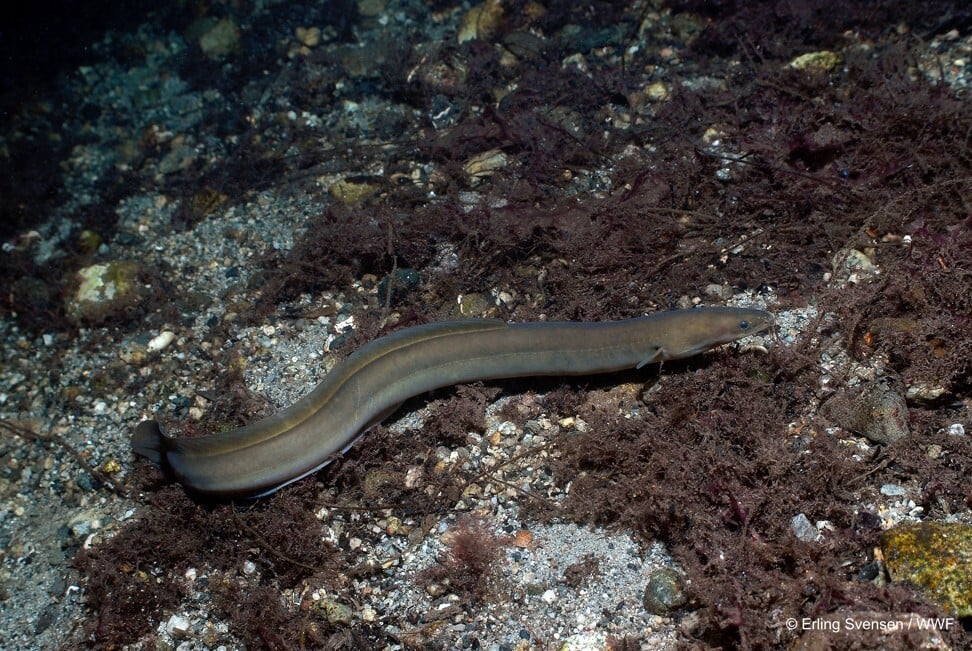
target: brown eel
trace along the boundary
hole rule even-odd
[[[769,329],[774,322],[770,312],[745,308],[709,307],[658,313],[622,321],[592,323],[572,322],[508,323],[498,320],[468,320],[439,322],[404,329],[366,344],[333,369],[316,388],[290,406],[265,419],[234,430],[194,439],[175,439],[164,434],[155,420],[139,423],[132,438],[133,451],[163,465],[185,488],[202,495],[222,497],[252,497],[266,494],[316,471],[344,452],[370,427],[390,414],[406,399],[434,389],[467,382],[527,376],[559,376],[604,373],[689,357],[713,347]]]

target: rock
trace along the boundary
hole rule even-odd
[[[86,537],[92,533],[101,530],[104,525],[104,513],[94,507],[75,514],[66,524],[68,529],[76,540],[81,541]]]
[[[481,317],[493,308],[492,302],[487,297],[482,294],[476,293],[460,294],[456,307],[453,311],[453,317],[458,318]]]
[[[805,514],[801,513],[791,518],[791,529],[796,537],[800,540],[806,542],[815,542],[821,539],[822,537],[819,531],[809,520]]]
[[[671,568],[662,568],[653,572],[650,576],[644,592],[643,605],[648,612],[658,615],[666,615],[679,608],[687,602],[684,580],[681,573]]]
[[[358,0],[357,5],[359,14],[364,17],[373,18],[379,17],[385,12],[387,4],[386,0]]]
[[[79,235],[78,240],[78,247],[81,252],[85,254],[93,254],[98,250],[102,243],[102,237],[96,232],[85,228]]]
[[[149,352],[159,352],[164,349],[175,340],[175,333],[168,330],[164,330],[154,337],[147,343],[146,347]]]
[[[890,529],[882,534],[881,544],[886,566],[892,581],[910,583],[919,588],[931,600],[958,617],[972,616],[972,524],[923,522],[916,524],[905,524]]]
[[[879,275],[880,271],[866,254],[858,250],[845,248],[837,251],[833,256],[832,265],[834,276],[834,282],[839,286],[850,284],[855,284]]]
[[[502,21],[504,10],[501,0],[487,0],[482,4],[471,8],[463,15],[457,35],[457,40],[459,44],[474,40],[488,40],[496,34]]]
[[[227,17],[217,22],[214,26],[199,37],[198,43],[203,53],[211,59],[220,59],[236,51],[239,47],[240,32],[238,27],[232,18]]]
[[[345,205],[356,205],[375,195],[379,192],[380,188],[378,184],[364,180],[340,179],[330,186],[328,189],[330,195]]]
[[[190,622],[188,618],[180,614],[174,614],[167,620],[165,627],[166,632],[174,639],[183,639],[188,636],[190,629]]]
[[[329,624],[336,625],[349,625],[353,618],[353,612],[351,608],[344,604],[329,598],[325,598],[320,603],[319,607]]]
[[[829,51],[819,51],[803,54],[793,59],[788,65],[791,68],[799,70],[815,70],[831,72],[843,63],[843,58],[840,53]]]
[[[65,303],[65,308],[68,318],[77,324],[97,325],[116,318],[129,318],[137,314],[143,303],[153,292],[152,285],[144,281],[151,275],[139,264],[132,261],[105,262],[83,268],[76,273],[77,289],[69,295]]]
[[[642,92],[647,100],[651,102],[660,102],[669,99],[671,92],[669,86],[663,82],[659,81],[644,88]]]
[[[463,170],[468,175],[471,186],[475,186],[496,172],[506,167],[508,163],[508,157],[502,150],[494,148],[474,155],[467,160],[463,166]]]
[[[885,496],[894,497],[898,497],[907,495],[907,489],[898,485],[889,483],[881,486],[880,493]]]
[[[708,295],[725,300],[727,300],[732,297],[733,293],[732,288],[727,285],[714,284],[710,284],[705,287],[704,292]]]
[[[311,27],[299,26],[295,28],[295,37],[302,45],[308,48],[316,47],[321,42],[321,28],[314,26]]]
[[[565,639],[560,646],[554,647],[559,651],[606,651],[616,647],[608,641],[607,633],[596,631],[578,633],[570,636]],[[530,648],[528,645],[522,648]]]
[[[906,398],[914,402],[931,405],[940,399],[948,392],[947,388],[941,385],[933,383],[921,381],[917,381],[907,388]]]
[[[841,391],[821,406],[821,413],[840,427],[864,436],[877,443],[891,443],[908,435],[908,409],[903,395],[897,390],[896,383],[889,378],[883,377],[854,388]]]

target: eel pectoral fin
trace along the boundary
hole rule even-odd
[[[659,346],[654,346],[649,349],[647,356],[637,364],[636,369],[640,369],[647,365],[661,362],[665,360],[666,358],[665,350]]]

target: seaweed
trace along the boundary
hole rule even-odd
[[[241,146],[225,165],[201,170],[205,183],[241,202],[249,190],[267,186],[267,170],[302,188],[313,171],[355,164],[389,171],[375,196],[349,206],[331,200],[289,251],[272,252],[262,262],[257,307],[247,318],[257,322],[304,294],[344,288],[368,274],[379,278],[404,267],[422,270],[422,291],[403,294],[394,308],[406,323],[446,317],[457,294],[505,291],[511,298],[489,308],[506,319],[610,319],[683,305],[710,286],[763,289],[784,307],[813,304],[838,322],[847,352],[861,361],[882,359],[911,386],[922,381],[944,389],[939,399],[912,405],[912,435],[858,461],[817,422],[798,422],[818,399],[821,341],[777,350],[769,357],[719,355],[668,365],[634,421],[585,405],[576,384],[550,387],[545,406],[554,414],[584,413],[589,432],[556,441],[555,480],[572,488],[563,509],[534,508],[535,515],[631,529],[644,540],[662,539],[691,580],[694,624],[683,629],[693,642],[710,647],[759,649],[794,643],[795,633],[781,632],[767,613],[810,617],[851,609],[933,614],[937,609],[904,587],[871,582],[879,521],[859,508],[863,487],[913,476],[923,489],[919,501],[931,517],[970,507],[967,485],[972,450],[966,440],[943,433],[948,422],[968,422],[972,339],[969,271],[972,114],[965,96],[914,73],[919,39],[949,25],[967,26],[969,10],[958,3],[768,3],[669,3],[691,40],[664,81],[671,91],[665,102],[649,103],[643,93],[666,58],[647,45],[620,59],[617,53],[631,33],[628,6],[597,2],[603,13],[557,2],[539,19],[516,14],[503,29],[534,27],[552,42],[534,58],[508,59],[500,47],[482,42],[436,48],[425,58],[386,62],[388,81],[358,80],[344,91],[359,98],[378,93],[415,111],[408,136],[378,146],[366,140],[330,150],[298,134],[265,129],[277,143]],[[190,563],[204,563],[228,577],[222,609],[234,618],[234,631],[250,646],[285,646],[343,633],[365,640],[384,639],[359,622],[336,631],[271,602],[267,588],[294,587],[311,575],[307,565],[350,570],[351,561],[335,550],[309,548],[321,524],[311,517],[315,480],[311,477],[246,514],[261,537],[238,525],[232,507],[194,505],[175,489],[163,489],[135,527],[78,557],[88,580],[91,636],[103,646],[130,642],[146,632],[156,616],[186,597],[179,578]],[[452,403],[417,436],[398,436],[380,427],[321,478],[350,508],[379,493],[387,506],[423,516],[448,510],[465,479],[426,473],[436,490],[405,486],[402,467],[432,468],[429,450],[478,426],[472,417],[487,394],[464,391]],[[488,601],[487,577],[500,543],[473,521],[465,521],[435,575],[459,585],[469,603]],[[837,289],[828,283],[834,252],[845,247],[865,248],[882,270],[882,278]],[[573,47],[551,33],[586,19],[596,28],[623,22],[602,48]],[[297,80],[325,80],[292,96],[311,107],[325,104],[331,63],[309,58]],[[254,545],[263,571],[257,601],[231,607],[245,584],[233,569]],[[353,345],[380,333],[387,304],[364,294],[347,299],[363,316]],[[844,65],[831,71],[799,71],[787,66],[794,56],[823,47],[841,51]],[[834,527],[822,543],[810,544],[793,537],[789,522],[799,512]],[[507,165],[474,180],[463,167],[470,157],[492,149],[504,153]],[[440,94],[455,108],[455,122],[439,129],[427,115]],[[410,70],[433,65],[465,75],[463,84],[447,85]],[[172,183],[189,198],[201,189],[187,176]],[[454,267],[435,269],[444,249],[455,253]],[[950,451],[933,459],[924,452],[933,443]],[[278,548],[301,564],[287,563],[266,550]],[[958,647],[968,641],[962,631],[945,634]],[[209,215],[187,214],[186,227]],[[566,65],[558,55],[583,51]]]

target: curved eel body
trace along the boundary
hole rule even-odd
[[[349,448],[371,426],[388,416],[404,401],[429,390],[474,381],[527,376],[582,375],[618,371],[691,356],[708,349],[768,329],[774,321],[771,314],[755,309],[714,307],[656,313],[642,318],[600,323],[554,322],[511,324],[498,320],[470,320],[439,322],[404,329],[367,344],[336,366],[315,389],[290,406],[267,418],[237,429],[195,439],[175,439],[165,435],[155,421],[144,421],[136,428],[132,441],[133,451],[162,465],[189,490],[203,495],[223,497],[252,497],[264,495],[320,469]]]

